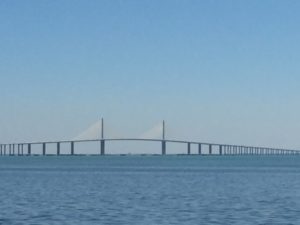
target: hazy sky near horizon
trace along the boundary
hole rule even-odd
[[[2,0],[0,4],[0,142],[62,139],[74,137],[91,124],[103,116],[108,127],[125,136],[136,136],[165,119],[167,126],[167,137],[225,143],[248,144],[300,148],[300,107],[299,103],[300,91],[300,28],[300,1],[279,1],[269,0],[233,1],[159,0],[98,1],[56,0],[32,1]]]

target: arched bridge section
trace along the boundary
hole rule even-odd
[[[110,154],[108,149],[106,149],[106,142],[124,142],[128,141],[145,142],[156,142],[161,143],[161,155],[165,155],[169,153],[167,149],[168,143],[180,143],[186,145],[186,154],[191,156],[191,147],[195,145],[198,150],[197,155],[298,155],[300,151],[296,150],[288,149],[274,148],[251,146],[224,144],[211,143],[188,141],[181,140],[163,139],[156,139],[134,138],[122,138],[108,139],[100,138],[102,139],[78,140],[68,140],[54,141],[36,142],[20,143],[0,144],[0,156],[8,155],[13,156],[17,155],[20,156],[28,155],[32,155],[31,149],[33,145],[37,145],[41,147],[40,155],[47,155],[47,145],[52,144],[56,144],[56,155],[61,155],[60,146],[64,143],[68,143],[70,147],[69,155],[79,155],[84,153],[76,153],[76,143],[93,142],[99,142],[99,155],[103,155]],[[207,153],[202,152],[204,147],[208,149]]]

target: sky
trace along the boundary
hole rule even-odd
[[[104,116],[106,129],[125,137],[137,137],[162,121],[166,120],[166,138],[222,143],[294,148],[300,149],[300,107],[299,103],[300,91],[300,42],[300,2],[295,0],[284,1],[274,0],[230,0],[226,1],[216,0],[199,1],[193,0],[117,0],[113,1],[109,0],[42,0],[0,0],[0,143],[24,141],[56,140],[73,138]],[[106,138],[111,134],[106,131]]]

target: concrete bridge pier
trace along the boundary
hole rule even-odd
[[[43,145],[42,148],[42,153],[45,157],[46,153],[46,143],[41,144]]]
[[[209,155],[213,154],[212,153],[212,146],[213,145],[209,144]]]
[[[31,153],[31,144],[28,144],[28,154],[30,157]]]
[[[70,142],[71,148],[71,155],[74,155],[74,142],[72,141]]]
[[[102,140],[100,142],[100,149],[101,147],[100,151],[101,155],[105,155],[105,142],[106,141]]]
[[[12,153],[14,156],[15,154],[15,144],[13,144]]]
[[[57,155],[60,155],[60,142],[57,142]]]
[[[21,155],[24,155],[24,146],[25,145],[21,144]]]
[[[166,141],[163,140],[161,143],[162,145],[161,153],[162,155],[166,155]]]
[[[199,142],[198,147],[198,154],[201,155],[202,153],[202,146]]]
[[[222,149],[223,151],[222,147],[224,146],[220,145],[219,146],[219,155],[222,155],[223,154]]]
[[[190,155],[191,153],[191,143],[188,142],[187,145],[187,154]]]
[[[2,143],[0,146],[0,155],[3,155],[2,148]]]

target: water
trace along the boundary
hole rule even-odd
[[[76,157],[63,156],[36,157],[0,157],[0,224],[134,224],[241,224],[300,224],[300,156],[213,156],[209,157],[189,156],[134,156]]]

